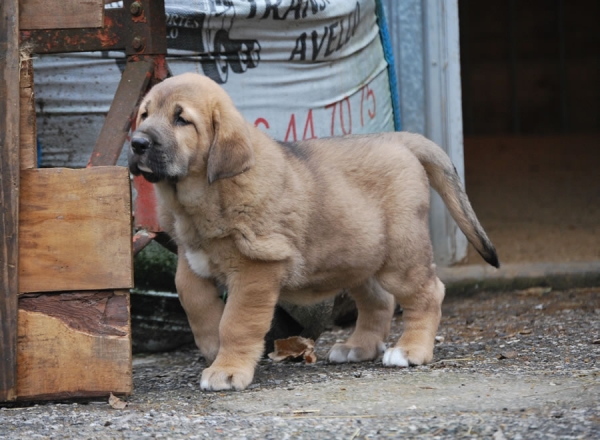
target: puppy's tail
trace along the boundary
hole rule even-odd
[[[447,154],[435,143],[418,134],[400,132],[401,141],[418,159],[426,170],[431,185],[440,195],[447,207],[451,215],[467,238],[487,263],[495,267],[500,265],[495,248],[488,237],[478,220],[471,205],[455,168]]]

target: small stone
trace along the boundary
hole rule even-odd
[[[499,430],[494,433],[492,437],[493,439],[494,440],[506,440],[506,438],[502,430],[499,429]]]

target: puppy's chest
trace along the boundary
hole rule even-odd
[[[219,213],[214,211],[213,207],[204,205],[188,206],[180,204],[175,215],[175,231],[180,242],[185,243],[198,243],[202,241],[227,235],[227,231],[224,222]]]
[[[211,278],[216,271],[214,266],[215,265],[211,263],[209,255],[202,249],[196,249],[186,248],[185,252],[185,256],[191,269],[198,275],[203,278]]]
[[[218,222],[211,223],[197,217],[179,214],[175,218],[175,228],[178,246],[183,248],[185,257],[191,269],[199,276],[205,278],[213,278],[222,279],[222,274],[227,273],[227,260],[223,258],[225,248],[229,249],[232,245],[232,241],[225,232],[218,224]]]
[[[180,211],[175,217],[174,227],[178,245],[182,246],[186,249],[206,251],[212,241],[220,237],[227,235],[218,221],[211,221],[199,215],[190,215]]]
[[[192,271],[202,278],[211,279],[216,279],[222,283],[226,283],[227,276],[235,265],[235,258],[231,259],[232,247],[229,239],[221,240],[217,243],[212,243],[206,248],[199,248],[184,246],[184,255]]]

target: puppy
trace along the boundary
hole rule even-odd
[[[352,136],[287,143],[277,142],[245,121],[224,90],[208,78],[194,74],[185,74],[167,79],[150,90],[139,107],[136,131],[132,134],[129,167],[133,175],[142,175],[156,186],[160,224],[178,244],[177,290],[198,346],[210,365],[201,375],[202,390],[244,390],[251,382],[278,299],[305,304],[325,299],[347,287],[359,310],[355,331],[346,342],[334,345],[327,358],[335,363],[371,361],[384,351],[396,300],[403,307],[404,331],[398,342],[383,353],[383,365],[398,367],[426,364],[432,360],[435,335],[440,321],[444,287],[436,275],[429,233],[429,183],[441,195],[450,212],[471,243],[489,264],[499,267],[495,249],[477,220],[450,159],[438,146],[420,135],[402,132]],[[228,300],[225,305],[217,295],[216,281],[228,286]]]

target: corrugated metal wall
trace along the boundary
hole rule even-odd
[[[464,182],[464,166],[463,145],[458,8],[457,0],[384,0],[398,75],[402,129],[423,134],[437,143],[446,151],[454,163],[459,174]],[[437,194],[432,192],[430,224],[436,263],[445,266],[462,260],[466,256],[467,242]]]

